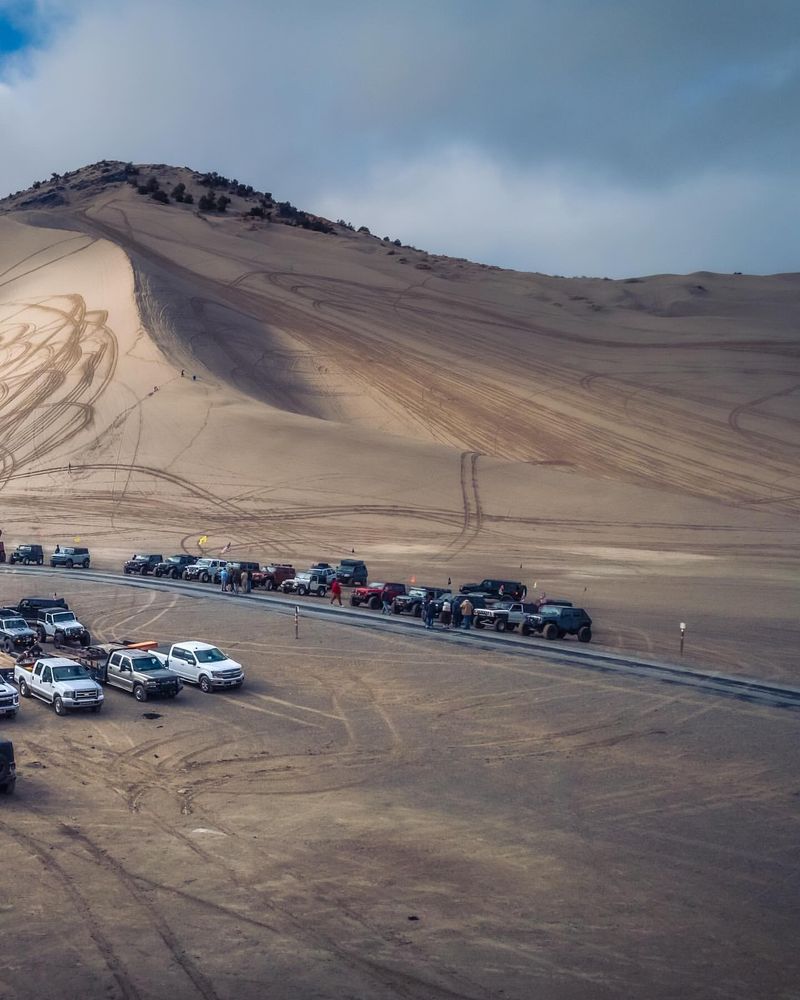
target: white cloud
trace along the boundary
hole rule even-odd
[[[800,157],[798,118],[800,5],[784,0],[757,5],[731,0],[721,21],[714,0],[644,0],[634,5],[599,5],[591,0],[505,0],[497,6],[466,0],[408,0],[391,6],[366,0],[295,0],[230,0],[224,5],[203,0],[39,0],[38,24],[55,26],[42,44],[5,66],[0,87],[0,194],[100,158],[185,164],[238,177],[303,207],[387,231],[417,245],[492,262],[564,273],[619,273],[706,268],[764,271],[796,269],[794,164]]]

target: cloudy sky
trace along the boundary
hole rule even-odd
[[[763,273],[800,270],[800,0],[334,0],[0,0],[0,195],[28,186],[35,180],[103,158],[176,164],[221,171],[303,207],[424,248],[525,270],[613,276],[706,269]]]

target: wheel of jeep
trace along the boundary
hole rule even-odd
[[[504,619],[498,618],[494,623],[494,629],[498,632],[502,632],[506,631],[506,623]]]
[[[145,689],[142,684],[137,684],[134,689],[134,696],[137,701],[142,702],[147,701],[148,695]]]
[[[90,566],[90,561],[88,558],[83,560],[82,567],[87,570]]]
[[[62,716],[66,715],[66,709],[60,696],[56,695],[53,701],[53,706],[54,710],[57,715]]]
[[[181,578],[184,580],[188,580],[188,575],[186,570],[184,570],[181,574]]]
[[[41,559],[37,560],[37,565],[42,566],[43,564],[43,558],[39,558]]]
[[[38,641],[43,644],[46,642],[47,636],[44,628],[40,626],[37,629],[37,633]]]
[[[5,652],[9,654],[13,652],[13,645],[12,641],[8,638],[6,638],[3,643],[3,647]]]
[[[298,595],[303,596],[304,596],[308,593],[307,588],[303,585],[301,585],[297,587],[297,591]]]
[[[380,608],[382,603],[380,598],[376,596],[372,596],[369,601],[369,606],[372,610],[376,610]]]
[[[267,578],[264,584],[264,588],[269,591],[275,590],[275,585],[272,578]]]
[[[485,626],[484,620],[481,618],[474,618],[474,627],[479,630],[484,628]]]
[[[87,632],[81,637],[80,641],[80,645],[85,648],[89,647],[91,643],[91,635]]]
[[[531,627],[527,622],[523,622],[520,628],[521,634],[528,637],[531,633]]]
[[[122,568],[125,575],[130,575],[130,569],[126,566]]]
[[[143,565],[140,570],[140,575],[143,576],[148,575],[149,570],[147,566]]]
[[[67,559],[65,563],[66,567],[70,569],[74,567],[74,563],[72,559]]]
[[[29,565],[30,561],[26,556],[22,561],[23,565]]]
[[[558,626],[551,622],[545,625],[543,631],[544,638],[550,640],[556,640],[559,636],[559,631]]]
[[[350,605],[353,607],[357,607],[359,602],[357,601],[355,597],[351,595],[350,600]]]
[[[180,578],[180,573],[177,569],[173,569],[170,575],[172,577],[171,578],[176,580]]]
[[[324,586],[322,586],[317,589],[317,593],[316,591],[318,597],[325,597],[327,592],[327,588]]]
[[[396,601],[392,601],[392,612],[397,615],[401,614],[401,609],[399,605],[398,605]]]
[[[20,679],[19,684],[19,693],[22,698],[26,698],[30,696],[30,692],[26,682],[24,679]]]
[[[590,626],[582,626],[577,633],[577,637],[580,642],[587,643],[591,641],[592,634]]]
[[[209,581],[209,574],[205,571],[201,572],[201,573],[199,578],[201,583],[208,583]]]
[[[65,642],[65,635],[63,631],[57,630],[54,634],[54,646],[58,647],[62,646]]]
[[[205,675],[200,676],[199,684],[200,688],[203,693],[209,693],[212,691],[212,687],[210,679]]]

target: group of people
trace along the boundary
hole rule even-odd
[[[460,601],[445,595],[441,603],[441,607],[438,613],[438,619],[445,629],[460,628],[467,630],[472,628],[474,617],[474,605],[468,596]],[[427,629],[433,629],[437,614],[437,602],[429,593],[422,602],[422,615]]]
[[[220,576],[221,592],[231,592],[238,595],[240,591],[247,594],[251,592],[252,588],[252,579],[248,570],[239,568],[234,566],[229,569],[225,566],[221,569]]]

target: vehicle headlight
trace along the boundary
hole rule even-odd
[[[151,679],[146,681],[146,687],[151,688],[155,688],[158,686],[156,681]]]
[[[71,690],[65,690],[64,695],[67,698],[73,700],[76,698],[76,692]]]

